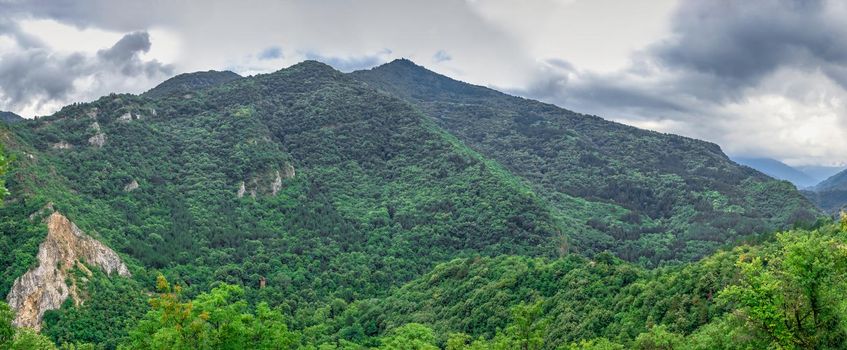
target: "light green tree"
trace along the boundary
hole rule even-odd
[[[55,350],[56,346],[50,339],[28,328],[16,328],[11,324],[14,317],[14,313],[6,303],[0,301],[0,350]]]
[[[382,339],[382,346],[378,349],[387,350],[439,350],[435,343],[435,335],[432,329],[420,324],[414,323],[410,323],[395,329],[387,336]]]

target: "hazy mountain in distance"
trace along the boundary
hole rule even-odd
[[[740,164],[745,165],[760,171],[776,179],[791,181],[797,188],[804,188],[814,186],[819,181],[804,172],[772,158],[758,158],[734,157],[733,160]]]
[[[847,167],[843,166],[809,166],[795,166],[794,168],[806,174],[811,177],[815,180],[815,185],[846,169]]]
[[[816,185],[807,189],[803,194],[820,208],[829,213],[836,213],[843,209],[847,203],[847,170],[843,170],[827,178]]]
[[[11,124],[12,123],[16,123],[24,120],[24,118],[12,112],[4,111],[0,111],[0,121]]]

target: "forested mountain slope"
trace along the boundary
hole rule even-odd
[[[788,183],[773,180],[755,170],[735,164],[714,144],[679,136],[648,131],[573,112],[548,104],[511,96],[489,89],[460,82],[427,70],[407,60],[397,60],[373,69],[351,73],[355,78],[413,103],[437,123],[472,148],[504,165],[509,171],[530,181],[536,190],[566,213],[570,205],[560,197],[566,195],[623,208],[623,215],[595,216],[588,224],[604,233],[600,236],[578,233],[573,237],[576,245],[592,251],[612,250],[627,260],[648,259],[654,262],[666,260],[698,258],[718,246],[747,235],[814,221],[817,210]]]
[[[560,319],[549,345],[597,335],[624,342],[650,328],[645,323],[666,322],[675,317],[662,308],[630,311],[622,294],[633,281],[650,279],[679,266],[653,272],[644,268],[661,263],[690,261],[753,233],[763,240],[773,228],[815,223],[818,213],[791,186],[730,162],[715,145],[680,137],[644,131],[450,80],[403,61],[370,72],[399,71],[366,79],[360,73],[343,74],[319,62],[307,61],[273,73],[242,78],[218,72],[210,78],[177,77],[143,95],[110,95],[93,102],[70,105],[53,115],[0,127],[0,140],[14,160],[5,182],[11,193],[0,208],[0,297],[5,298],[15,280],[37,264],[36,255],[49,232],[41,217],[58,211],[78,229],[117,253],[129,272],[113,277],[77,258],[62,269],[81,296],[44,315],[43,333],[54,341],[94,343],[109,349],[123,345],[166,348],[214,348],[211,338],[236,331],[231,345],[273,338],[269,346],[328,343],[353,349],[405,342],[409,334],[426,333],[423,341],[445,346],[446,332],[463,332],[486,341],[512,322],[509,306],[523,300],[549,300],[543,315],[549,319],[582,315],[592,324]],[[420,86],[406,94],[374,88],[380,77],[410,74],[403,84]],[[706,321],[687,298],[675,311],[679,317],[697,315],[694,322],[676,330],[688,332]],[[717,272],[715,292],[738,274],[732,268]],[[630,324],[605,327],[620,314],[632,320]],[[527,271],[513,280],[501,281],[507,271]],[[444,281],[443,291],[427,295],[427,288]],[[431,337],[415,321],[439,331]],[[147,299],[157,288],[161,293],[149,304]],[[621,261],[605,249],[637,264]],[[424,92],[434,99],[413,97]],[[163,317],[177,310],[179,318]]]
[[[803,192],[810,200],[814,202],[822,209],[831,213],[836,213],[842,210],[847,203],[847,170],[836,173],[815,186]]]
[[[26,231],[11,227],[5,239],[11,253],[6,255],[3,297],[12,281],[27,268],[45,231],[26,217],[49,202],[82,229],[124,255],[136,279],[151,286],[157,270],[193,295],[220,282],[245,285],[251,297],[296,309],[335,298],[349,300],[386,294],[389,286],[401,284],[429,270],[435,263],[470,254],[555,256],[571,231],[591,230],[582,219],[563,218],[518,179],[459,143],[402,100],[377,92],[319,62],[305,62],[275,73],[239,80],[192,93],[156,99],[127,95],[110,95],[92,103],[68,106],[54,115],[21,123],[5,134],[7,146],[19,161],[7,184],[14,195],[4,210],[4,221],[26,227]],[[54,325],[63,323],[62,317],[46,317]]]
[[[187,73],[180,74],[169,79],[141,95],[153,98],[159,98],[178,93],[187,94],[202,89],[226,83],[241,78],[241,76],[231,71],[211,71]]]

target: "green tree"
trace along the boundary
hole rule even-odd
[[[415,323],[410,323],[397,328],[388,335],[382,339],[382,346],[378,349],[385,350],[437,350],[438,348],[435,344],[435,334],[431,329],[423,325]]]
[[[4,302],[0,302],[0,350],[7,348],[14,338],[15,333],[15,329],[12,323],[13,318],[14,320],[14,313],[8,305]]]
[[[11,324],[14,317],[14,313],[5,302],[0,302],[0,350],[54,350],[57,348],[50,339],[29,328],[16,328]]]
[[[613,342],[605,338],[597,338],[589,340],[582,340],[577,343],[573,343],[565,349],[572,350],[621,350],[625,349],[623,345]]]
[[[678,349],[683,343],[683,338],[681,335],[668,331],[666,326],[662,325],[651,327],[651,328],[648,332],[640,334],[636,338],[634,344],[634,349],[645,350],[669,350]]]
[[[544,331],[546,331],[546,322],[540,319],[541,313],[541,300],[531,304],[520,304],[512,309],[513,319],[512,324],[508,327],[506,331],[515,341],[518,348],[522,350],[534,350],[541,349],[543,342]]]
[[[787,232],[778,234],[779,254],[763,257],[742,258],[737,262],[742,272],[741,284],[726,288],[720,296],[737,304],[751,333],[767,338],[772,345],[784,348],[800,348],[805,349],[834,348],[847,342],[847,331],[845,327],[845,303],[842,292],[847,288],[847,252],[844,248],[843,240],[836,239],[835,232],[822,232],[818,230],[809,232]]]
[[[123,348],[130,349],[287,349],[294,347],[300,340],[296,334],[288,331],[284,318],[280,312],[272,309],[265,303],[259,303],[254,309],[250,308],[244,297],[244,292],[241,287],[224,284],[208,293],[201,294],[193,301],[182,302],[182,291],[179,285],[171,286],[161,274],[157,279],[157,287],[160,292],[159,296],[151,300],[152,309],[130,334],[130,340]]]

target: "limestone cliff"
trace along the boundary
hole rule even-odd
[[[121,276],[130,276],[130,272],[117,254],[109,248],[83,232],[73,223],[60,213],[54,212],[47,218],[48,234],[40,246],[37,256],[38,265],[16,279],[7,298],[8,303],[16,312],[16,317],[13,323],[17,326],[40,329],[42,317],[47,310],[58,309],[70,295],[78,305],[81,301],[78,296],[74,280],[69,271],[75,266],[90,273],[83,263],[102,269],[109,275],[116,273]]]

